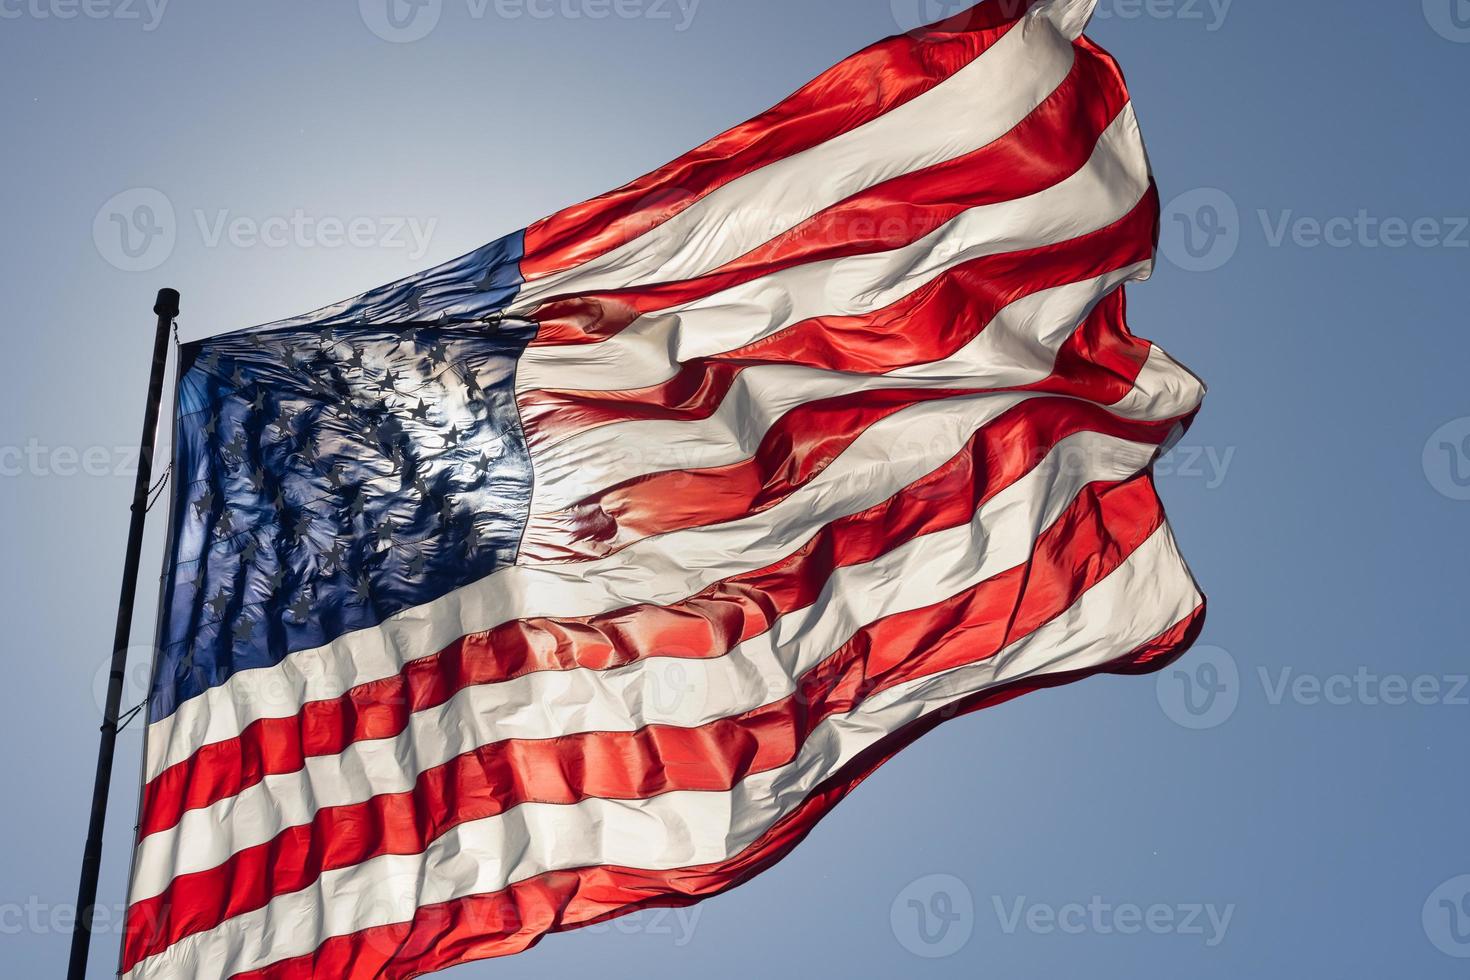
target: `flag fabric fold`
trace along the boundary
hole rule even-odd
[[[991,0],[946,21],[880,42],[831,69],[779,105],[649,175],[444,265],[301,318],[184,345],[178,390],[171,520],[122,968],[126,980],[407,977],[525,949],[546,935],[644,908],[686,904],[736,886],[779,860],[875,768],[942,720],[1094,673],[1156,670],[1184,651],[1202,627],[1204,600],[1176,548],[1152,480],[1152,464],[1194,419],[1205,390],[1191,373],[1126,327],[1124,285],[1150,275],[1160,206],[1128,92],[1114,60],[1082,35],[1094,0]]]

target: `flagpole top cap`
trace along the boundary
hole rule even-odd
[[[179,312],[180,296],[179,291],[169,288],[159,289],[153,312],[160,317],[166,316],[171,319],[177,317]]]

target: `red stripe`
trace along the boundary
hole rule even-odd
[[[566,931],[648,908],[688,906],[748,881],[788,855],[834,807],[885,762],[944,721],[1030,693],[1105,673],[1141,673],[1161,669],[1186,651],[1204,627],[1205,605],[1201,605],[1182,621],[1127,656],[1103,666],[1020,681],[971,696],[942,711],[932,713],[884,739],[843,768],[753,844],[731,860],[665,872],[606,866],[551,872],[515,884],[501,891],[420,908],[413,920],[327,939],[313,953],[236,975],[231,980],[369,980],[376,977],[403,980],[465,963],[524,951],[552,932]]]
[[[1044,190],[1078,171],[1088,161],[1100,136],[1127,103],[1128,94],[1115,62],[1100,49],[1081,38],[1072,70],[1062,85],[1008,135],[970,154],[876,185],[825,210],[710,274],[677,282],[552,298],[532,313],[541,326],[534,346],[593,343],[615,335],[644,313],[688,302],[795,265],[867,252],[891,250],[916,241],[969,208],[1016,199]]]
[[[728,131],[661,168],[610,193],[562,211],[527,228],[521,272],[528,281],[584,263],[646,233],[720,187],[771,164],[821,144],[870,121],[928,91],[983,54],[1013,26],[1035,0],[991,1],[923,30],[882,41],[835,65],[769,111]]]
[[[165,893],[130,908],[125,969],[191,934],[211,929],[227,919],[265,906],[273,897],[306,888],[324,871],[349,867],[383,854],[417,854],[456,825],[496,815],[525,802],[572,804],[588,798],[640,799],[677,791],[726,792],[751,775],[791,764],[812,732],[829,717],[850,712],[871,695],[913,680],[985,659],[1068,609],[1087,591],[1121,565],[1162,523],[1162,510],[1150,479],[1145,476],[1122,483],[1096,484],[1083,491],[1055,524],[1039,535],[1030,561],[932,606],[886,617],[865,627],[799,680],[797,693],[760,708],[694,728],[650,726],[635,732],[599,732],[540,740],[508,740],[483,747],[423,773],[412,791],[319,811],[312,824],[291,828],[267,844],[243,850],[215,869],[179,877]]]
[[[875,375],[948,358],[974,339],[1006,307],[1037,292],[1095,278],[1152,258],[1159,211],[1157,192],[1152,188],[1128,215],[1106,228],[1054,245],[978,258],[950,269],[927,285],[881,309],[859,316],[825,316],[806,320],[737,350],[684,362],[671,380],[646,388],[604,392],[536,390],[519,393],[517,398],[528,437],[537,446],[606,424],[635,420],[684,420],[708,418],[718,407],[744,369],[766,364],[801,365],[828,370]]]
[[[1035,111],[1001,139],[967,155],[878,184],[816,215],[751,252],[706,275],[687,280],[561,298],[544,305],[532,315],[542,323],[535,345],[595,342],[620,331],[639,315],[691,302],[794,266],[870,252],[888,251],[916,242],[969,209],[1023,198],[1053,186],[1079,171],[1089,160],[1101,135],[1128,103],[1127,89],[1113,59],[1086,40],[1079,42],[1076,60],[1066,80]],[[574,310],[602,310],[602,315],[590,318],[570,315]]]
[[[879,389],[805,403],[791,410],[769,429],[753,457],[723,466],[665,471],[624,481],[557,513],[535,516],[520,553],[527,560],[541,562],[599,559],[652,535],[718,524],[767,510],[813,480],[875,423],[922,403],[988,391],[1044,392],[1108,405],[1128,394],[1150,348],[1121,331],[1122,289],[1103,300],[1065,346],[1062,357],[1065,368],[1034,384],[1011,388]],[[1095,358],[1109,358],[1109,367],[1098,367]],[[1113,365],[1126,363],[1126,372],[1115,371]]]
[[[953,460],[883,503],[825,526],[802,548],[777,564],[720,582],[688,600],[668,606],[639,606],[593,617],[519,620],[458,640],[443,651],[408,664],[401,674],[356,687],[339,698],[308,703],[297,716],[256,720],[237,737],[210,745],[160,774],[145,787],[139,835],[144,836],[175,826],[185,811],[211,805],[261,781],[267,775],[301,770],[307,757],[336,755],[354,741],[394,737],[406,728],[411,713],[440,705],[466,686],[501,682],[539,670],[613,669],[649,656],[715,657],[764,628],[777,616],[810,603],[833,568],[869,561],[903,541],[968,520],[975,507],[1030,471],[1059,441],[1085,428],[1144,442],[1163,442],[1171,424],[1126,422],[1082,401],[1051,399],[1018,407],[978,432]]]

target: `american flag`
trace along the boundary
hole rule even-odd
[[[406,977],[525,949],[546,935],[647,907],[689,904],[745,881],[778,861],[875,768],[943,719],[1100,672],[1156,670],[1184,651],[1202,625],[1204,602],[1168,531],[1150,469],[1197,412],[1204,389],[1192,374],[1125,327],[1123,284],[1150,274],[1160,208],[1128,93],[1114,60],[1083,36],[1093,0],[992,0],[947,21],[880,42],[834,67],[782,103],[649,175],[439,267],[302,318],[184,345],[178,390],[171,523],[122,971],[129,980]]]

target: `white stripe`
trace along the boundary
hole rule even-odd
[[[530,554],[541,544],[563,540],[565,533],[556,521],[540,520],[623,481],[666,471],[724,466],[751,458],[771,428],[794,408],[820,400],[864,391],[885,389],[1018,387],[1042,381],[1054,371],[1056,353],[1103,297],[1125,281],[1147,275],[1152,263],[1141,263],[1092,279],[1030,294],[1005,307],[976,337],[949,358],[899,369],[884,375],[860,375],[797,365],[765,365],[742,371],[716,411],[708,417],[685,420],[637,420],[598,426],[558,440],[533,440],[536,478],[525,541]]]
[[[592,799],[571,805],[525,804],[506,813],[453,828],[419,855],[378,857],[353,867],[326,872],[313,885],[181,942],[134,967],[127,980],[213,980],[314,951],[327,938],[411,919],[417,907],[493,892],[549,871],[601,865],[667,870],[722,861],[740,852],[860,753],[920,718],[987,688],[1041,675],[1102,666],[1162,634],[1199,607],[1201,600],[1166,528],[1161,528],[1118,569],[1062,614],[988,660],[916,680],[873,695],[851,713],[826,719],[806,742],[794,764],[749,777],[730,792],[676,792],[632,802]]]
[[[338,697],[355,686],[398,674],[405,662],[435,653],[456,639],[515,619],[543,616],[573,617],[599,614],[639,603],[666,604],[683,600],[721,579],[764,566],[791,553],[824,524],[880,503],[954,455],[980,426],[1033,394],[984,393],[913,406],[871,426],[816,478],[763,513],[718,526],[693,529],[645,539],[605,559],[577,564],[509,567],[422,606],[398,613],[376,626],[344,635],[326,646],[293,653],[276,666],[237,672],[226,682],[180,705],[174,713],[153,723],[148,735],[147,779],[192,755],[200,746],[230,738],[259,718],[295,716],[305,702]]]
[[[1136,419],[1177,417],[1197,408],[1206,392],[1203,382],[1156,345],[1150,345],[1150,352],[1129,393],[1122,399],[1110,407],[1110,411],[1123,417]]]
[[[506,739],[549,739],[581,732],[631,732],[652,724],[692,728],[779,701],[796,691],[798,679],[841,647],[859,629],[882,618],[932,605],[1028,561],[1037,536],[1054,524],[1089,482],[1125,480],[1147,467],[1158,448],[1083,431],[1061,442],[1037,468],[984,504],[970,523],[915,538],[870,562],[835,570],[814,604],[780,618],[771,629],[718,658],[684,660],[657,656],[619,669],[539,672],[511,680],[468,688],[442,706],[413,714],[409,729],[398,737],[356,743],[339,755],[307,759],[305,770],[272,776],[229,799],[187,813],[176,827],[150,835],[139,844],[133,902],[161,894],[174,876],[215,868],[235,852],[269,841],[288,827],[308,824],[318,810],[411,790],[419,774],[482,746]]]
[[[529,347],[517,366],[517,389],[627,390],[653,386],[675,377],[683,362],[734,350],[818,316],[864,316],[897,303],[955,267],[988,256],[1055,245],[1104,229],[1132,211],[1149,188],[1150,171],[1131,102],[1100,136],[1086,165],[1063,180],[1032,195],[968,209],[919,240],[898,248],[795,265],[703,298],[643,316],[619,334],[601,343]]]
[[[923,94],[854,129],[725,184],[648,233],[573,268],[525,284],[509,310],[522,315],[550,296],[626,288],[647,282],[683,280],[708,272],[759,246],[832,205],[873,185],[971,153],[1008,133],[1062,84],[1075,60],[1072,46],[1096,0],[1050,0],[1037,6],[981,56]]]

